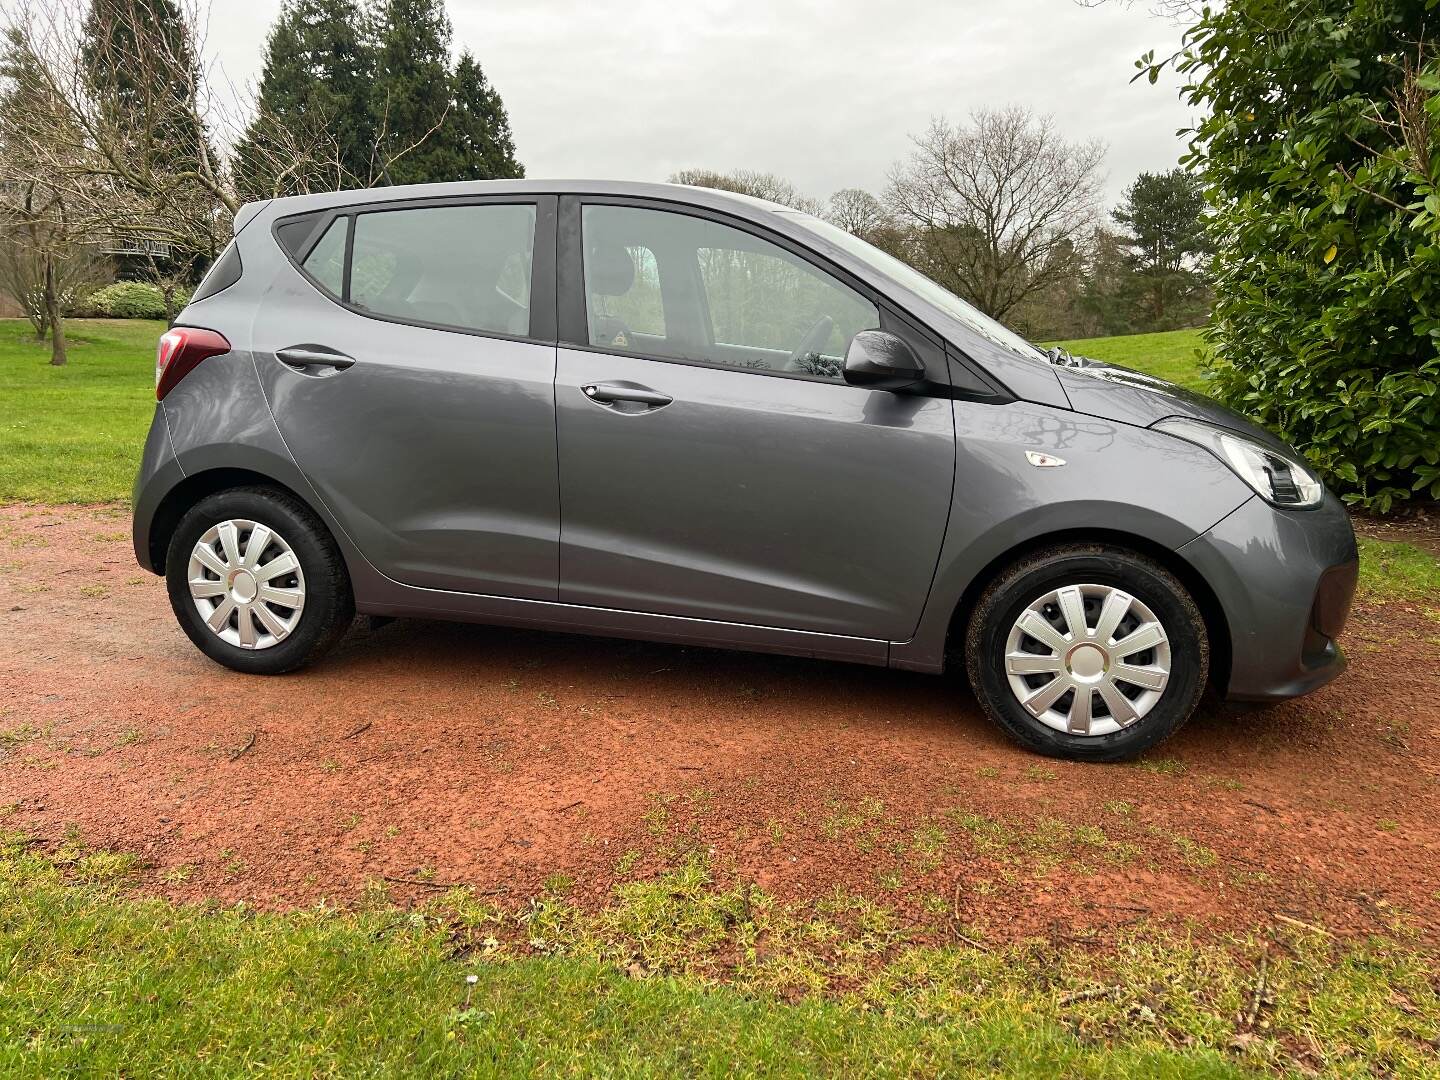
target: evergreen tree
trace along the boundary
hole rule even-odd
[[[162,133],[164,139],[192,146],[207,142],[194,97],[201,81],[197,60],[191,53],[182,14],[174,0],[91,0],[84,27],[84,75],[100,109],[123,130],[130,130],[141,153],[159,153],[165,150],[152,133]],[[174,58],[160,64],[156,57]],[[209,160],[216,160],[207,145]]]
[[[286,0],[269,36],[255,119],[236,151],[236,180],[244,198],[253,198],[370,183],[375,164],[374,129],[369,100],[375,50],[367,35],[367,26],[357,0]],[[283,172],[283,155],[277,154],[280,132],[312,142],[333,141],[335,161],[328,166],[319,161],[311,166],[317,175]]]
[[[1204,322],[1208,300],[1207,286],[1198,266],[1211,249],[1205,235],[1204,196],[1199,179],[1179,167],[1166,173],[1141,173],[1125,192],[1119,207],[1111,213],[1114,220],[1128,230],[1121,239],[1128,251],[1127,263],[1134,279],[1127,285],[1137,309],[1132,317],[1136,325],[1152,331]]]
[[[148,196],[148,178],[172,171],[174,157],[192,159],[213,178],[220,170],[221,164],[208,139],[196,97],[203,80],[183,15],[175,0],[91,0],[83,28],[82,73],[103,126],[123,143],[129,176],[117,177],[118,196],[123,203],[127,185],[136,189],[132,194]],[[179,182],[152,201],[151,215],[182,215],[205,221],[216,205],[212,185]],[[197,242],[196,249],[164,253],[159,269],[164,274],[190,274],[202,260],[212,255],[223,238],[213,234]],[[145,266],[157,266],[152,258]]]
[[[1134,250],[1138,266],[1144,270],[1176,271],[1184,268],[1210,249],[1205,236],[1204,197],[1200,181],[1180,167],[1165,173],[1141,173],[1124,194],[1121,204],[1112,214],[1115,221],[1127,228],[1130,234],[1129,246]]]
[[[442,135],[457,157],[457,170],[453,178],[474,180],[519,178],[524,176],[524,167],[515,159],[515,150],[506,110],[498,92],[490,86],[479,64],[467,49],[460,57],[453,76],[453,97],[452,114],[447,119]]]
[[[1110,216],[1127,230],[1118,237],[1125,248],[1128,276],[1109,297],[1127,303],[1131,309],[1129,319],[1136,331],[1166,330],[1204,323],[1211,297],[1200,264],[1212,249],[1205,235],[1205,196],[1199,180],[1180,167],[1164,173],[1140,173]]]
[[[371,107],[383,169],[377,183],[404,184],[459,179],[461,164],[455,142],[442,130],[452,118],[449,55],[451,28],[443,0],[384,0],[379,10],[379,41]]]
[[[362,8],[363,0],[287,0],[270,34],[255,120],[234,154],[237,186],[247,200],[336,187],[522,177],[504,104],[472,55],[464,52],[452,71],[450,60],[451,27],[442,0],[385,0],[373,8]],[[326,164],[321,156],[305,170],[298,169],[283,148],[297,144],[322,145],[333,140],[335,162]]]

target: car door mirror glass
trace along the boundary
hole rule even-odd
[[[908,343],[895,334],[880,330],[865,330],[854,335],[847,349],[844,365],[844,378],[848,384],[876,389],[897,390],[922,382],[925,378],[924,367]]]

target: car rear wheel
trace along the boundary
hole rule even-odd
[[[183,517],[172,536],[166,559],[167,586],[173,610],[188,637],[206,656],[234,670],[258,674],[280,674],[317,660],[341,638],[354,616],[353,596],[343,560],[327,530],[302,503],[287,494],[267,488],[237,488],[213,494],[200,501]]]
[[[1031,555],[1007,568],[984,590],[971,615],[966,633],[967,665],[971,683],[984,711],[1015,741],[1038,753],[1077,760],[1114,761],[1136,756],[1180,729],[1197,707],[1208,675],[1209,651],[1204,619],[1183,584],[1157,562],[1119,547],[1091,544],[1066,546]]]

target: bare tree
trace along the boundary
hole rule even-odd
[[[209,143],[210,99],[196,58],[200,55],[199,21],[190,10],[178,37],[151,32],[145,0],[113,0],[95,8],[113,33],[87,33],[87,9],[82,0],[24,1],[7,12],[9,38],[31,58],[30,78],[55,108],[11,127],[1,181],[40,177],[59,194],[73,222],[110,236],[160,241],[191,252],[214,252],[239,204]]]
[[[862,239],[871,240],[876,233],[892,225],[890,214],[879,200],[869,192],[859,188],[844,188],[832,194],[824,216],[831,223]]]
[[[51,364],[58,366],[68,362],[63,316],[84,291],[105,279],[105,264],[97,251],[96,236],[79,222],[66,204],[65,195],[26,158],[23,132],[38,124],[56,123],[60,107],[34,76],[34,59],[21,40],[12,34],[6,36],[0,56],[0,158],[7,166],[0,189],[0,289],[13,297],[31,323],[39,340],[51,339]]]
[[[1204,4],[1193,0],[1147,0],[1146,5],[1150,14],[1155,17],[1169,19],[1176,22],[1194,22],[1200,17]],[[1137,6],[1136,0],[1073,0],[1079,7],[1096,8],[1112,4],[1128,8]]]
[[[51,365],[63,366],[68,360],[64,316],[86,295],[110,279],[110,268],[93,239],[65,226],[63,210],[52,205],[54,195],[37,183],[22,190],[7,189],[0,203],[0,291],[14,299],[34,329],[37,340],[51,342]]]
[[[669,177],[669,183],[727,191],[762,199],[818,216],[823,216],[823,208],[818,200],[802,194],[791,182],[774,174],[750,170],[736,170],[724,173],[706,169],[687,169],[676,172]]]
[[[91,10],[87,0],[17,0],[5,10],[3,28],[31,57],[34,81],[58,106],[11,131],[0,167],[0,185],[39,176],[61,196],[71,221],[99,234],[141,242],[149,240],[202,256],[215,253],[230,234],[231,219],[246,200],[305,192],[318,183],[325,189],[373,184],[399,158],[415,150],[433,131],[414,143],[374,154],[369,175],[357,178],[344,169],[335,139],[323,123],[291,124],[257,113],[250,94],[209,78],[205,64],[205,0],[178,0],[182,16],[178,34],[155,33],[148,0],[108,0]],[[246,153],[264,158],[256,172],[270,179],[274,190],[238,190],[228,160],[214,147],[233,148],[249,131]],[[102,12],[109,33],[86,32],[87,13]],[[376,146],[388,145],[382,117]]]
[[[924,134],[914,138],[910,158],[892,167],[885,201],[905,231],[904,255],[914,265],[991,316],[1001,318],[1032,294],[1078,271],[1085,239],[1098,221],[1105,149],[1102,142],[1070,143],[1057,134],[1051,117],[1035,117],[1028,109],[1014,107],[974,112],[970,126],[952,125],[938,117]]]

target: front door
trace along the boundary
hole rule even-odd
[[[554,424],[553,261],[540,255],[553,247],[553,200],[530,199],[364,208],[315,224],[315,233],[294,256],[301,268],[283,267],[263,304],[252,335],[256,364],[281,433],[298,464],[366,557],[383,573],[405,584],[533,599],[556,599],[559,525]]]
[[[883,322],[875,301],[786,244],[706,216],[596,201],[580,207],[580,263],[561,278],[583,282],[585,340],[558,350],[556,397],[561,502],[560,599],[572,603],[886,640],[907,640],[916,628],[933,576],[950,506],[954,466],[954,429],[949,400],[849,387],[839,374],[848,339]]]

